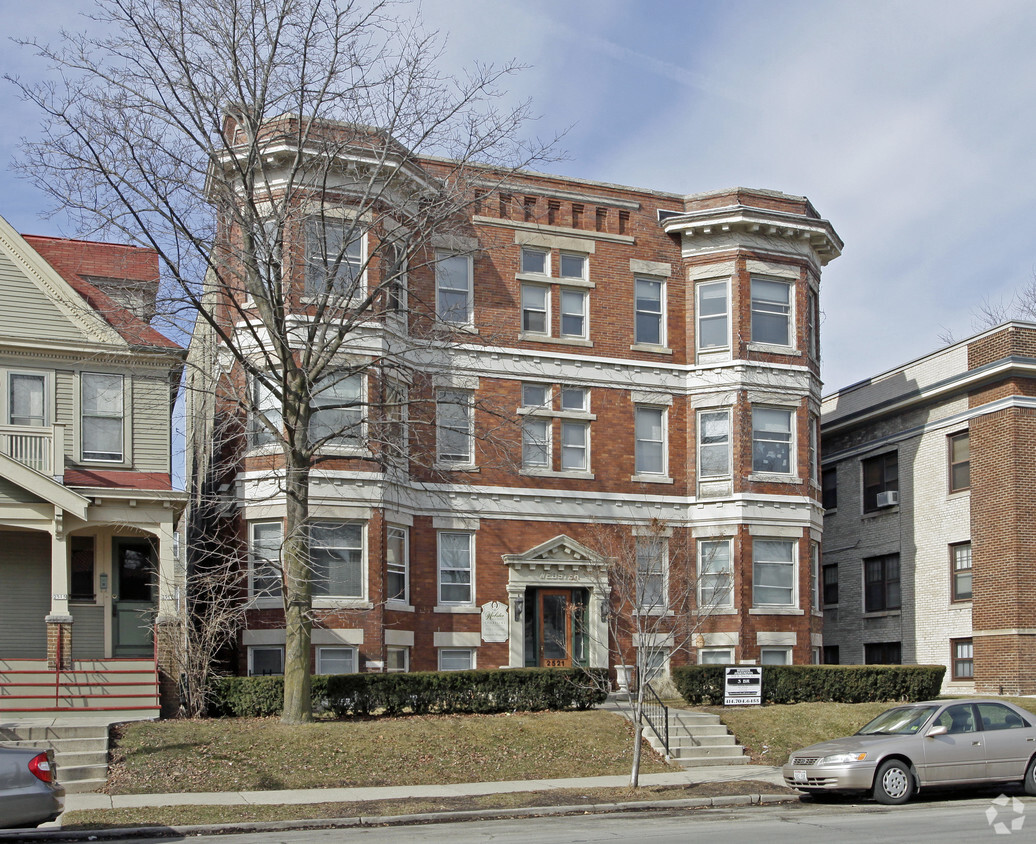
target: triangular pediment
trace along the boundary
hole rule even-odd
[[[0,336],[3,340],[38,345],[41,337],[51,341],[73,344],[98,343],[125,345],[121,337],[83,299],[75,289],[19,234],[0,216],[0,292],[6,306],[0,312]]]
[[[572,566],[597,567],[602,566],[605,562],[601,555],[566,535],[562,534],[544,542],[525,552],[518,554],[504,554],[503,561],[509,566],[555,566],[559,565]]]

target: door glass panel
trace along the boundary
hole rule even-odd
[[[544,594],[542,598],[543,650],[543,660],[564,660],[568,659],[567,646],[567,601],[565,595],[551,594]]]
[[[131,545],[123,545],[120,550],[119,563],[119,599],[123,601],[141,601],[148,602],[152,600],[152,585],[154,570],[150,545],[144,543]]]

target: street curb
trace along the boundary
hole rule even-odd
[[[224,833],[276,832],[303,829],[327,829],[390,826],[423,825],[438,823],[562,815],[597,814],[637,811],[716,808],[782,803],[799,800],[799,794],[753,794],[652,801],[631,801],[616,803],[437,812],[402,815],[216,824],[208,825],[133,827],[88,830],[34,829],[0,831],[0,841],[98,841],[145,837],[185,836]]]

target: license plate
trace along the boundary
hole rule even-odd
[[[807,772],[804,770],[794,770],[793,774],[793,778],[794,782],[799,783],[807,783]]]

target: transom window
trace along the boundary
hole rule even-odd
[[[635,343],[649,345],[664,345],[664,283],[659,280],[643,278],[635,278]]]
[[[753,455],[752,472],[790,474],[792,467],[792,411],[779,408],[752,407]]]
[[[85,373],[81,373],[82,448],[83,460],[122,462],[124,457],[123,448],[124,413],[123,408],[124,380],[122,375]]]
[[[561,391],[561,406],[562,410],[577,412],[583,412],[587,410],[587,399],[588,393],[587,388],[562,386]]]
[[[521,260],[520,271],[523,273],[549,275],[549,251],[530,247],[522,247],[521,252]]]
[[[949,466],[950,492],[957,492],[970,488],[970,445],[969,432],[965,431],[948,437],[949,451]]]
[[[755,278],[751,279],[751,330],[753,342],[785,346],[791,346],[791,285],[786,282]]]
[[[952,588],[952,601],[971,601],[973,596],[972,575],[972,547],[970,542],[950,545]]]
[[[586,266],[587,260],[585,255],[561,252],[560,257],[560,278],[586,279]]]
[[[900,576],[900,562],[898,553],[864,559],[865,612],[880,612],[900,609],[901,603]]]

